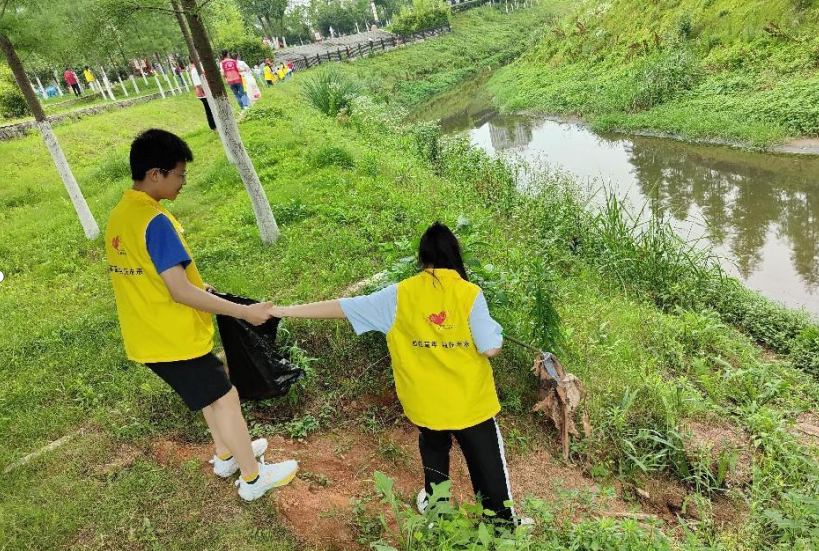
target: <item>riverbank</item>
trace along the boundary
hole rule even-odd
[[[786,358],[768,352],[713,311],[684,301],[710,282],[706,269],[660,225],[649,240],[625,233],[616,204],[602,220],[585,211],[574,182],[564,176],[495,160],[458,139],[443,139],[433,125],[407,124],[403,112],[366,97],[355,102],[352,111],[334,118],[321,115],[303,100],[298,90],[307,73],[267,91],[239,125],[283,233],[275,247],[262,247],[248,199],[215,134],[206,129],[201,104],[191,96],[146,104],[89,118],[55,129],[100,226],[128,185],[127,147],[135,132],[153,124],[178,132],[190,143],[195,156],[184,192],[170,207],[180,220],[203,275],[215,288],[284,304],[335,297],[351,285],[384,270],[394,279],[413,272],[414,244],[423,228],[436,218],[455,228],[467,252],[470,278],[484,288],[493,313],[508,333],[558,351],[565,366],[586,383],[592,436],[573,443],[570,466],[559,462],[554,433],[531,407],[537,397],[529,353],[509,346],[493,365],[503,409],[500,419],[514,476],[534,499],[519,498],[523,510],[537,519],[535,531],[513,534],[523,548],[750,549],[789,545],[815,527],[808,501],[817,492],[816,451],[811,441],[792,432],[791,418],[810,419],[819,407],[817,381]],[[309,377],[285,399],[244,406],[253,434],[273,440],[268,461],[301,452],[305,467],[295,485],[250,505],[240,503],[230,482],[215,480],[209,472],[206,428],[150,372],[124,359],[101,243],[86,241],[36,135],[0,144],[0,161],[14,177],[0,184],[0,253],[6,278],[0,285],[0,371],[6,384],[0,386],[0,463],[3,467],[67,435],[79,435],[0,478],[0,531],[8,548],[232,548],[288,551],[306,547],[297,530],[311,530],[310,514],[324,513],[314,532],[333,520],[363,546],[382,538],[402,547],[379,520],[381,494],[373,487],[377,468],[394,478],[404,504],[423,479],[412,435],[396,401],[383,338],[372,335],[357,337],[344,322],[287,320],[282,337]],[[412,516],[415,548],[438,549],[453,542],[501,544],[475,513],[462,508],[427,530],[428,522]],[[780,336],[784,324],[738,291],[722,298],[748,320]],[[356,70],[406,54],[405,50],[357,62]],[[457,496],[469,496],[463,477],[456,470]],[[525,172],[530,194],[519,194]],[[807,518],[798,532],[789,521]],[[429,90],[442,83],[431,73]]]
[[[498,72],[489,84],[502,110],[515,111],[530,109],[543,113],[580,115],[603,131],[655,132],[692,139],[749,144],[764,148],[782,146],[781,152],[802,152],[800,144],[787,145],[789,141],[819,135],[818,89],[819,79],[814,58],[818,7],[779,0],[771,2],[720,0],[705,2],[685,0],[674,5],[638,6],[631,0],[600,5],[595,2],[580,2],[566,18],[556,21],[540,35],[535,45],[514,63]],[[634,14],[645,12],[645,17],[634,18]]]

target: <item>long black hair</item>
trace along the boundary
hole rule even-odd
[[[468,279],[461,254],[460,244],[452,231],[445,225],[436,221],[425,231],[420,240],[418,258],[420,265],[425,268],[451,269],[457,271],[464,280],[468,281]]]

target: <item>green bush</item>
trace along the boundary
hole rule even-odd
[[[669,100],[682,91],[692,89],[703,77],[704,73],[698,61],[693,53],[684,49],[671,48],[661,51],[646,58],[637,76],[639,85],[632,103],[632,110],[645,110],[665,102]]]
[[[324,144],[318,149],[312,152],[310,156],[310,163],[313,167],[320,168],[331,166],[337,166],[343,168],[353,168],[355,165],[352,155],[344,148],[330,144]]]
[[[220,45],[220,49],[227,49],[232,53],[238,53],[243,60],[250,65],[254,65],[262,61],[266,58],[272,57],[272,51],[263,44],[260,39],[252,38],[243,38],[234,42],[227,42]]]
[[[450,9],[448,5],[438,0],[413,0],[412,7],[407,6],[403,7],[400,13],[394,17],[391,29],[395,34],[408,34],[415,32],[442,26],[449,23]]]
[[[323,114],[330,116],[336,116],[342,109],[351,113],[353,100],[360,94],[360,88],[356,80],[340,71],[335,67],[329,67],[303,82],[302,93],[305,99]]]
[[[23,117],[29,114],[28,107],[25,98],[14,80],[11,70],[5,66],[0,66],[0,116],[7,118],[16,118]]]

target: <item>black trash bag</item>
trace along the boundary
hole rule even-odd
[[[275,343],[280,318],[272,318],[263,324],[255,326],[243,320],[223,315],[217,315],[217,323],[224,349],[230,379],[242,400],[261,400],[278,397],[286,394],[291,386],[305,375],[303,370],[290,362],[288,358],[282,355]],[[256,304],[257,301],[226,293],[215,293],[219,297],[232,302],[245,305]]]

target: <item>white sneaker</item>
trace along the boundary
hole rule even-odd
[[[271,464],[265,464],[263,458],[259,465],[259,477],[255,483],[250,484],[244,481],[241,477],[234,484],[239,487],[238,493],[241,498],[247,501],[251,501],[260,498],[270,489],[288,484],[295,476],[298,470],[298,463],[294,460],[289,460],[282,462]]]
[[[515,517],[515,525],[518,526],[534,526],[535,522],[533,518],[529,517]]]
[[[233,475],[240,469],[237,461],[234,456],[227,460],[221,460],[215,454],[214,457],[209,462],[214,465],[214,474],[223,478],[227,478]],[[254,457],[259,457],[263,455],[267,449],[268,445],[268,441],[263,437],[252,442],[251,445],[253,451]]]
[[[417,494],[416,502],[416,506],[419,513],[424,513],[428,506],[428,495],[423,487]]]

